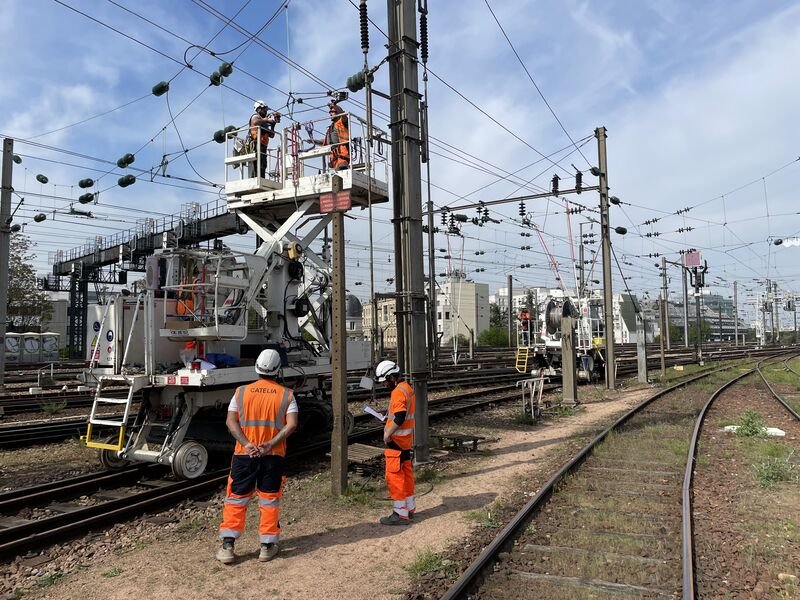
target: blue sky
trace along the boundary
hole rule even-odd
[[[490,5],[544,95],[574,141],[589,139],[578,154],[533,87],[483,1],[430,0],[430,88],[433,201],[439,206],[526,193],[547,187],[556,167],[539,159],[533,148],[549,155],[568,171],[597,163],[593,129],[601,124],[608,128],[609,183],[625,204],[612,208],[612,224],[628,227],[628,235],[614,237],[614,248],[633,292],[654,291],[659,284],[652,252],[677,260],[679,248],[701,247],[715,291],[730,296],[732,281],[740,280],[742,297],[766,276],[777,280],[782,290],[800,293],[799,248],[770,246],[768,238],[800,235],[794,183],[800,171],[796,121],[800,82],[792,73],[800,48],[800,7],[790,1],[580,1],[490,0]],[[308,102],[295,106],[295,119],[321,117],[319,94],[343,84],[361,65],[357,12],[347,0],[291,0],[287,14],[275,0],[137,0],[6,0],[0,18],[0,67],[6,75],[0,94],[0,132],[18,138],[14,150],[24,158],[14,171],[14,187],[25,200],[15,219],[37,243],[37,269],[46,273],[48,255],[133,226],[145,218],[180,212],[186,202],[217,202],[222,182],[222,147],[208,140],[223,125],[244,125],[256,97],[275,107],[285,106],[289,89]],[[555,286],[554,274],[537,237],[524,238],[516,203],[491,211],[500,224],[463,227],[464,238],[437,236],[437,249],[449,249],[453,268],[463,268],[495,291],[511,273],[519,284]],[[571,248],[561,202],[533,201],[525,204],[566,280],[571,278]],[[349,282],[356,293],[368,289],[367,215],[358,211],[348,223]],[[393,275],[389,205],[376,209],[376,280],[381,291]],[[148,172],[170,154],[169,179],[140,175],[136,184],[124,189],[114,186],[122,171],[112,164],[126,152],[136,152],[134,167]],[[81,193],[76,181],[85,177],[100,178],[98,204],[86,206],[96,218],[84,219],[63,214]],[[278,13],[259,38],[317,76],[307,77],[243,35],[223,22],[242,9],[233,22],[253,32]],[[218,67],[220,60],[188,46],[210,42],[210,49],[236,61],[227,88],[209,87],[206,75]],[[383,34],[371,29],[371,64],[383,58]],[[385,30],[385,2],[369,1],[370,18]],[[174,77],[168,98],[149,95],[153,84]],[[596,208],[597,195],[587,193],[569,199]],[[140,44],[70,9],[67,5],[122,32]],[[229,240],[232,247],[252,248],[251,239]],[[45,223],[29,222],[38,211],[49,214]],[[378,87],[387,88],[385,67],[378,73]],[[127,106],[77,125],[72,125],[134,101]],[[677,293],[680,274],[674,269],[672,288]],[[452,86],[484,112],[469,104],[447,86]],[[621,273],[615,271],[615,289],[622,289]],[[48,175],[46,186],[35,181],[39,173]],[[194,68],[181,68],[185,52]],[[444,259],[437,260],[438,273],[448,268]],[[189,105],[170,125],[169,107],[175,115]],[[385,114],[389,108],[381,101],[375,107]],[[184,158],[179,134],[193,167]],[[571,219],[575,235],[580,215]],[[514,134],[493,123],[485,112]]]

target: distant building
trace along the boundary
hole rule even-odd
[[[362,328],[365,339],[372,339],[373,327],[376,331],[378,348],[397,348],[397,327],[395,314],[396,302],[395,298],[384,298],[376,300],[375,305],[370,302],[363,305],[362,318]],[[375,318],[376,306],[377,308],[377,321]]]
[[[348,338],[363,339],[363,310],[361,302],[356,296],[349,294],[346,297],[346,334]]]
[[[441,334],[442,341],[446,342],[459,334],[469,339],[471,331],[474,335],[476,343],[480,334],[489,328],[490,324],[489,295],[488,285],[467,280],[466,274],[460,271],[452,271],[440,285],[436,302],[436,312],[437,332]]]

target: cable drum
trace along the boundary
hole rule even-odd
[[[555,334],[561,328],[562,307],[553,300],[551,299],[548,303],[545,310],[545,320],[546,330],[549,335]]]

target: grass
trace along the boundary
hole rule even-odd
[[[65,399],[60,401],[52,401],[40,404],[40,407],[43,412],[49,415],[57,414],[63,411],[69,405]]]
[[[476,524],[481,527],[494,529],[499,528],[502,524],[499,519],[502,508],[502,505],[498,504],[495,508],[492,504],[483,508],[467,511],[464,515],[465,519]]]
[[[435,552],[429,548],[423,548],[416,551],[414,559],[410,565],[406,569],[414,578],[419,579],[428,574],[436,572],[441,572],[447,575],[451,575],[455,572],[456,564],[439,553]]]
[[[350,482],[344,495],[335,498],[338,504],[346,506],[362,506],[372,508],[380,506],[380,504],[374,495],[376,490],[375,486],[368,482],[363,483],[355,482]]]
[[[55,572],[53,573],[44,575],[37,578],[35,583],[36,587],[41,588],[47,588],[55,584],[62,578],[63,578],[63,574],[59,572]]]
[[[103,577],[110,578],[116,577],[123,573],[123,569],[122,569],[118,567],[114,567],[106,571],[101,574]]]
[[[431,467],[424,467],[417,472],[414,477],[416,483],[429,483],[434,484],[440,482],[444,477],[435,469]]]
[[[207,521],[201,517],[191,517],[193,518],[182,520],[178,525],[178,530],[185,531],[195,531],[205,529],[207,525]]]
[[[753,467],[756,478],[761,486],[765,488],[771,488],[780,482],[796,482],[800,481],[800,468],[791,462],[791,452],[788,456],[782,457],[778,457],[770,456],[754,464]]]
[[[754,410],[748,410],[739,418],[738,423],[737,435],[743,437],[763,437],[766,435],[765,426],[761,417],[760,413]]]

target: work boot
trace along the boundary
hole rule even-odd
[[[272,560],[279,552],[279,547],[277,543],[262,543],[260,547],[260,551],[259,555],[258,560],[262,562],[266,562]]]
[[[415,517],[415,510],[409,510],[408,513],[408,517],[409,521],[413,521]]]
[[[222,546],[218,551],[216,556],[217,560],[218,560],[224,564],[231,564],[235,561],[234,546],[234,538],[224,538]]]
[[[379,522],[384,525],[409,525],[410,522],[408,518],[404,518],[394,511],[390,516],[386,517],[381,517]]]

